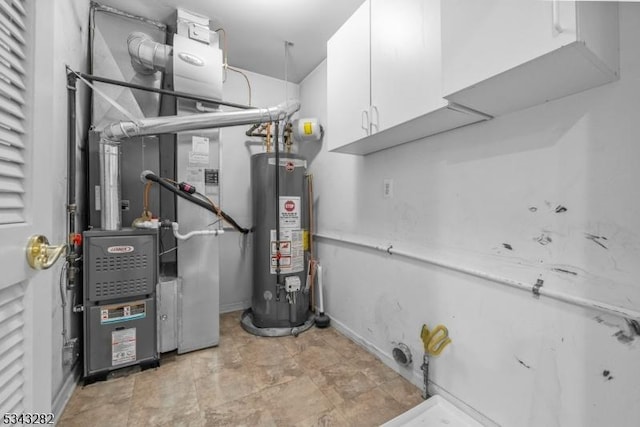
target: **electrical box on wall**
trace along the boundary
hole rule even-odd
[[[393,179],[384,179],[383,182],[383,194],[384,198],[392,198],[393,196]]]

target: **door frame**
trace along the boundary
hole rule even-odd
[[[54,138],[60,133],[53,131],[56,127],[54,113],[64,99],[55,99],[55,86],[67,83],[54,80],[58,73],[53,69],[59,64],[55,59],[55,10],[58,0],[44,2],[35,0],[32,5],[35,15],[32,20],[33,31],[31,75],[33,80],[29,114],[31,139],[29,147],[27,175],[29,179],[27,186],[27,220],[35,233],[47,236],[53,244],[59,243],[60,230],[56,230],[55,224],[57,216],[56,209],[64,205],[54,199],[52,187],[65,184],[56,181],[57,174],[55,168],[62,166],[55,161],[56,155],[55,150],[66,154],[66,141]],[[57,286],[57,278],[54,272],[59,271],[56,267],[42,271],[31,271],[25,292],[25,368],[25,408],[33,412],[52,412],[52,341],[53,337],[52,318],[53,289]],[[66,234],[63,221],[62,235]]]

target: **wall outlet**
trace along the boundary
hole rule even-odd
[[[383,197],[386,198],[392,198],[393,196],[393,179],[384,179],[383,182]]]

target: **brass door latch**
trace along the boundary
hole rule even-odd
[[[29,238],[26,249],[27,262],[31,268],[38,270],[44,270],[50,268],[59,258],[61,256],[67,253],[68,249],[67,243],[55,246],[49,245],[48,239],[42,235],[34,235]]]

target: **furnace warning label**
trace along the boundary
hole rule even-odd
[[[135,361],[136,359],[136,327],[127,329],[112,331],[112,366],[116,366]]]
[[[194,136],[192,138],[192,152],[197,153],[209,154],[209,138],[206,137]]]
[[[105,306],[101,307],[101,324],[107,324],[124,322],[138,319],[142,319],[146,317],[146,303],[143,301],[138,301],[125,304]]]
[[[304,271],[304,257],[303,234],[303,230],[280,230],[280,252],[278,255],[277,244],[276,230],[271,230],[270,274],[276,274],[279,257],[280,263],[280,274],[295,273]]]
[[[281,196],[279,209],[280,215],[280,229],[301,229],[300,197],[286,197]]]
[[[192,151],[189,152],[189,164],[194,165],[198,164],[207,165],[209,164],[209,138],[196,136],[192,136]]]
[[[195,187],[198,192],[204,193],[205,187],[205,180],[204,176],[205,172],[205,169],[201,167],[186,167],[185,181],[187,182]]]

